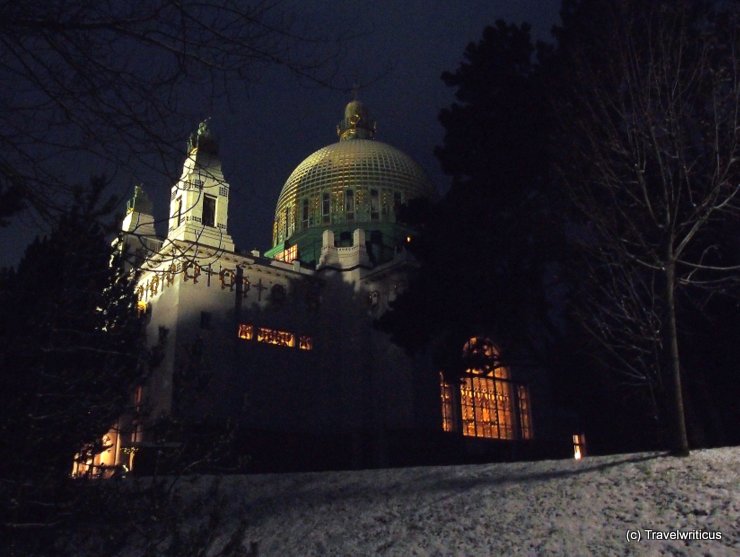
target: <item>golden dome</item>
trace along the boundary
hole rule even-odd
[[[296,232],[312,227],[324,227],[331,224],[394,222],[398,205],[414,198],[429,197],[432,193],[432,187],[422,169],[409,157],[394,147],[378,141],[362,139],[354,139],[349,141],[341,141],[318,150],[303,161],[292,173],[283,187],[278,200],[275,216],[274,246],[285,240]]]
[[[390,145],[370,139],[374,126],[364,106],[358,100],[347,104],[344,121],[338,126],[340,141],[322,148],[312,154],[299,164],[286,181],[278,198],[273,231],[273,245],[276,246],[289,239],[295,234],[308,229],[367,223],[394,223],[399,205],[415,198],[432,196],[433,189],[424,171],[410,157]]]

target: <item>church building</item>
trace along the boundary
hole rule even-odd
[[[204,122],[190,139],[180,180],[172,186],[166,235],[158,236],[153,206],[139,186],[129,204],[116,247],[136,257],[139,309],[146,322],[148,344],[158,357],[145,383],[136,388],[133,411],[108,434],[108,447],[96,463],[129,469],[152,468],[155,452],[187,442],[188,435],[168,437],[157,424],[179,425],[186,433],[217,425],[229,438],[231,456],[249,471],[311,470],[457,462],[496,455],[506,459],[534,445],[546,420],[538,416],[538,385],[535,375],[500,366],[496,342],[480,331],[459,349],[467,373],[462,382],[449,384],[427,356],[410,357],[373,324],[406,287],[417,266],[405,247],[417,233],[397,220],[401,206],[412,199],[433,197],[434,190],[423,170],[403,152],[375,139],[376,127],[363,103],[350,101],[337,128],[338,141],[311,154],[290,174],[277,200],[270,249],[263,252],[238,250],[229,231],[229,203],[232,186],[223,175],[217,142]]]

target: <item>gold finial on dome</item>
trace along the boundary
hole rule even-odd
[[[355,98],[346,105],[344,116],[343,120],[337,125],[337,134],[341,141],[352,139],[373,139],[376,131],[376,122],[371,119],[368,111],[364,104]]]

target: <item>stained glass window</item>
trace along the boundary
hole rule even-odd
[[[442,425],[443,430],[448,432],[457,431],[456,414],[459,410],[460,432],[465,436],[507,440],[532,438],[532,424],[528,390],[526,386],[511,381],[509,369],[501,364],[498,350],[490,340],[474,336],[463,347],[463,357],[466,367],[466,373],[459,386],[459,401],[455,400],[456,389],[444,381],[444,376],[440,374]]]
[[[259,343],[269,344],[287,348],[294,348],[307,351],[313,350],[313,340],[311,336],[307,335],[298,335],[294,332],[264,327],[256,327],[251,324],[240,324],[238,328],[238,338],[247,341],[255,341]]]

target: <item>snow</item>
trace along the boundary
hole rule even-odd
[[[217,555],[235,532],[244,548],[257,541],[260,556],[361,556],[610,555],[740,555],[740,447],[694,451],[689,458],[673,458],[654,453],[629,454],[569,460],[297,474],[238,476],[196,476],[184,478],[176,483],[177,496],[183,508],[195,504],[219,531],[210,542],[206,555]],[[673,540],[660,538],[683,535],[701,539]],[[640,534],[641,541],[628,541],[626,537]],[[193,526],[186,521],[179,525],[183,530]]]

